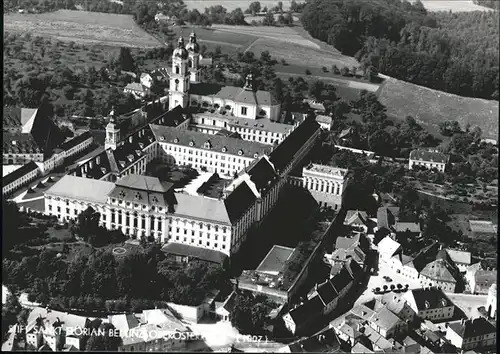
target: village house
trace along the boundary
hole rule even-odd
[[[124,89],[124,93],[128,93],[133,95],[135,99],[140,99],[145,97],[150,91],[147,87],[140,83],[133,82],[126,85]]]
[[[449,156],[439,152],[431,150],[418,149],[410,152],[409,161],[409,169],[412,169],[416,166],[423,167],[429,169],[436,169],[440,172],[445,172],[446,166],[449,160]]]
[[[448,254],[448,255],[453,262],[461,272],[466,272],[468,268],[471,264],[471,253],[466,251],[451,249],[445,249]]]
[[[490,347],[493,348],[496,344],[496,335],[497,331],[496,327],[484,318],[480,317],[473,320],[463,320],[459,322],[450,323],[446,330],[446,339],[450,341],[456,348],[463,350],[469,350],[477,348],[486,348]]]
[[[470,292],[473,294],[487,294],[491,286],[497,282],[497,270],[493,269],[493,270],[489,269],[485,270],[481,269],[476,269],[478,270],[470,272],[465,276],[468,282],[470,287]]]
[[[426,288],[414,289],[407,292],[403,297],[408,303],[410,307],[414,310],[418,317],[432,321],[442,321],[453,318],[455,306],[442,290],[436,287],[428,287]]]

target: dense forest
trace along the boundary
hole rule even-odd
[[[427,13],[420,0],[413,4],[396,0],[311,0],[304,10],[302,21],[305,28],[314,37],[327,42],[348,55],[354,55],[365,69],[372,68],[392,77],[435,89],[464,96],[498,100],[499,62],[499,12]]]

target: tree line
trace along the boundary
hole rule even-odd
[[[463,13],[427,13],[421,2],[417,1],[412,4],[406,1],[379,0],[369,1],[339,0],[335,1],[323,0],[314,0],[309,2],[304,10],[302,20],[305,29],[314,37],[333,45],[347,55],[354,55],[366,71],[371,68],[393,77],[424,86],[464,96],[498,100],[499,62],[498,52],[499,16],[498,11]]]

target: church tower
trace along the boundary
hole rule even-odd
[[[184,41],[181,35],[178,41],[178,47],[174,50],[172,60],[172,72],[170,76],[169,103],[169,110],[170,110],[180,105],[184,108],[188,105],[190,81],[188,67],[188,52],[185,47]]]
[[[120,130],[116,123],[114,110],[114,106],[109,114],[109,122],[106,127],[105,149],[111,148],[111,149],[115,150],[120,140]]]
[[[200,48],[196,38],[196,35],[193,31],[190,35],[189,43],[186,45],[186,49],[188,52],[189,57],[188,62],[188,66],[190,73],[190,82],[195,83],[200,82],[200,71],[199,67],[200,55]]]

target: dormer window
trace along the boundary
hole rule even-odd
[[[143,143],[139,143],[139,146],[142,150],[144,148],[144,144]]]
[[[164,136],[160,136],[159,139],[160,141],[164,141],[165,139],[165,137]]]
[[[225,152],[223,153],[227,152],[227,148],[225,146],[222,148],[222,152]]]
[[[176,137],[174,140],[174,143],[178,143],[179,141],[178,137],[177,139]]]
[[[257,158],[258,156],[258,154],[256,152],[254,155],[254,158]]]
[[[190,141],[189,144],[189,146],[192,146],[190,147],[194,146],[194,142],[192,141]]]
[[[238,155],[241,156],[243,155],[243,151],[241,149],[238,151]]]
[[[124,161],[119,161],[119,165],[120,163],[121,167],[125,167],[126,166],[126,162]]]
[[[204,148],[208,149],[212,148],[211,147],[210,141],[208,141],[204,144]]]
[[[134,159],[134,156],[131,154],[127,156],[127,158],[131,163]]]

